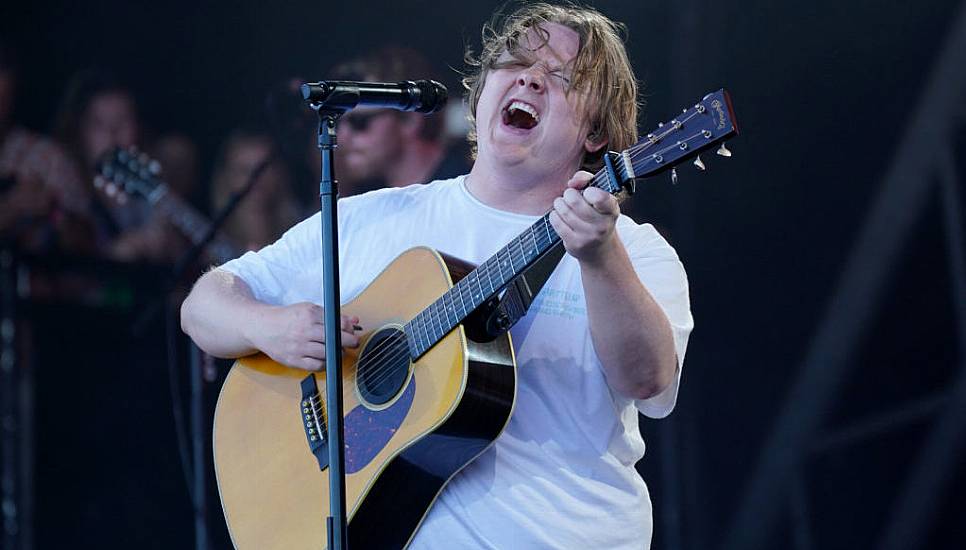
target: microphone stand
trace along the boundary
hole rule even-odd
[[[431,112],[439,108],[446,99],[446,88],[434,81],[407,82],[390,84],[330,81],[302,84],[301,89],[303,97],[319,116],[318,144],[321,154],[320,196],[321,210],[326,382],[326,417],[327,421],[330,495],[330,514],[327,520],[328,550],[347,550],[346,492],[344,470],[344,430],[342,388],[341,314],[339,280],[337,197],[338,193],[334,167],[334,150],[337,146],[335,126],[339,117],[359,104],[376,105],[404,110]],[[363,95],[368,96],[366,102],[361,101]]]
[[[337,200],[338,192],[334,166],[334,150],[337,145],[335,126],[338,119],[346,110],[322,107],[312,104],[319,117],[318,144],[321,154],[320,200],[321,206],[324,309],[326,389],[326,412],[328,439],[330,502],[330,513],[327,518],[328,550],[346,550],[348,546],[347,536],[346,495],[344,468],[344,433],[342,387],[341,315],[339,277]]]

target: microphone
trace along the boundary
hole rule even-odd
[[[316,108],[326,108],[346,111],[361,105],[396,109],[404,111],[414,111],[427,114],[439,111],[447,102],[447,90],[441,83],[431,80],[404,81],[396,83],[386,83],[339,81],[332,80],[301,84],[302,97]]]

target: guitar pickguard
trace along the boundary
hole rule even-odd
[[[408,414],[414,400],[416,381],[414,377],[397,401],[387,408],[380,410],[371,410],[362,405],[355,406],[344,418],[345,442],[345,468],[347,473],[354,474],[367,466],[389,442]]]

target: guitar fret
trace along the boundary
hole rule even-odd
[[[512,270],[512,261],[509,256],[510,256],[509,250],[506,246],[500,249],[497,255],[504,254],[507,258],[500,261],[501,286],[506,283],[510,279]],[[509,271],[505,268],[510,267]]]
[[[441,329],[448,326],[450,317],[449,313],[449,309],[447,304],[448,292],[447,292],[442,295],[438,301],[438,305],[440,316],[441,321],[445,321],[445,323],[440,323],[444,326]]]
[[[462,287],[459,285],[453,287],[456,289],[460,299],[461,309],[461,317],[466,315],[470,312],[467,311],[465,303],[463,297]]]
[[[474,310],[476,306],[478,306],[483,303],[483,296],[485,296],[485,293],[480,282],[478,275],[473,275],[479,289],[479,294],[475,296],[473,301],[474,305]],[[473,274],[478,273],[474,270]]]
[[[406,326],[410,328],[412,334],[415,342],[415,355],[418,356],[422,351],[422,341],[419,334],[418,313]]]
[[[431,345],[432,340],[429,336],[425,321],[425,316],[421,316],[419,322],[419,327],[422,333],[421,339],[422,343],[421,347],[423,352],[428,349]]]
[[[435,330],[432,321],[432,317],[431,312],[427,311],[427,313],[424,319],[424,327],[426,331],[427,341],[435,341]]]
[[[493,276],[492,270],[490,264],[490,259],[481,264],[485,267],[487,275],[487,280],[490,287],[490,292],[495,291],[499,286],[494,287],[492,274]]]
[[[528,258],[528,263],[533,260],[536,256],[537,243],[533,231],[533,225],[526,232],[530,237],[530,238],[533,243],[532,257],[528,255],[527,260]]]
[[[426,310],[423,310],[417,318],[419,327],[422,331],[425,344],[424,347],[428,348],[429,344],[432,340],[429,336],[426,320]]]
[[[532,232],[535,243],[536,250],[538,251],[538,255],[542,252],[545,245],[543,241],[541,233],[539,231],[539,227],[540,223],[539,220],[531,227],[531,232]]]
[[[432,320],[435,324],[433,325],[434,331],[434,340],[437,340],[444,335],[442,324],[440,321],[438,311],[438,306],[435,302],[430,309],[430,316]],[[435,331],[438,326],[439,334],[436,334]]]
[[[452,294],[452,289],[444,294],[444,302],[446,305],[446,314],[447,328],[455,324],[457,319],[454,318],[454,312],[455,305]]]

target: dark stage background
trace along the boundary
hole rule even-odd
[[[629,52],[648,101],[640,127],[646,131],[712,89],[729,88],[743,133],[730,144],[734,158],[711,157],[707,175],[685,168],[676,187],[663,176],[643,186],[625,209],[636,219],[665,227],[688,270],[696,328],[691,338],[678,408],[668,420],[642,422],[649,449],[640,467],[651,487],[655,508],[655,549],[852,548],[958,548],[962,545],[966,475],[966,317],[962,169],[942,159],[963,160],[966,119],[966,5],[952,0],[917,3],[821,0],[811,3],[687,0],[675,2],[594,2],[595,7],[630,26]],[[238,2],[219,4],[112,2],[5,2],[0,10],[0,30],[24,57],[15,119],[46,132],[66,81],[81,67],[108,66],[132,83],[144,102],[147,121],[160,132],[179,131],[196,140],[209,167],[219,141],[239,122],[259,115],[268,86],[292,75],[318,80],[340,60],[388,43],[411,45],[445,66],[461,69],[464,44],[478,43],[480,25],[497,6],[495,2]],[[118,312],[86,304],[57,309],[20,303],[24,315],[44,318],[33,329],[36,380],[48,384],[53,397],[37,396],[34,537],[36,548],[189,548],[193,543],[190,503],[178,460],[160,325],[137,341],[124,330],[144,305],[133,299]],[[213,547],[227,544],[215,494],[210,508]],[[73,435],[64,439],[52,433],[66,420]],[[50,415],[43,404],[65,407],[65,414]]]

